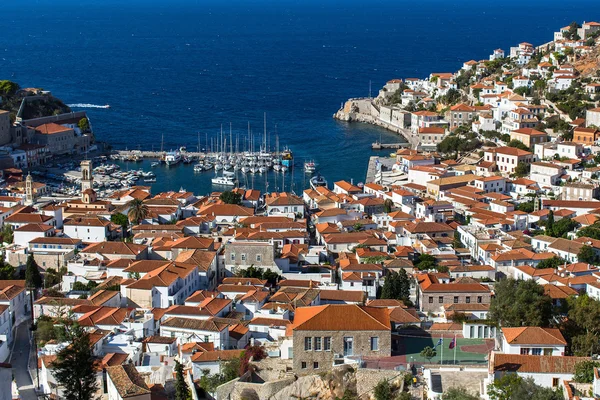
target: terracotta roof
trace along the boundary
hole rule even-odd
[[[132,243],[122,242],[116,242],[102,241],[104,242],[95,243],[88,246],[82,250],[82,253],[91,253],[108,254],[131,255],[136,255],[140,254],[143,250],[147,249],[147,245],[141,245]]]
[[[221,361],[225,361],[240,358],[244,350],[218,350],[216,351],[210,351],[198,352],[191,357],[191,361],[194,363],[210,362]]]
[[[576,290],[568,286],[550,284],[546,284],[544,287],[544,293],[553,299],[565,299],[572,295],[577,295],[578,293]]]
[[[124,364],[106,368],[107,373],[122,398],[136,397],[151,393],[144,380],[137,371],[136,367],[132,364]]]
[[[334,185],[339,187],[343,190],[347,192],[358,192],[358,193],[362,192],[362,189],[348,182],[341,180],[343,181],[338,181],[334,183]]]
[[[71,128],[54,123],[49,123],[41,125],[35,127],[36,132],[45,135],[50,135],[58,133],[67,132],[74,132]]]
[[[200,331],[209,331],[218,332],[222,331],[228,327],[228,324],[214,321],[212,318],[207,320],[203,320],[186,318],[174,317],[170,317],[161,323],[161,326],[168,327],[178,328],[182,329]]]
[[[321,301],[338,301],[347,302],[362,303],[365,295],[362,291],[324,290],[320,290],[320,297]]]
[[[389,312],[390,321],[396,323],[400,324],[409,323],[420,323],[421,321],[415,309],[407,309],[403,307],[395,307],[391,308],[388,308]]]
[[[490,364],[490,369],[494,371],[530,373],[563,374],[570,374],[574,373],[575,364],[582,361],[588,361],[591,359],[587,357],[557,356],[521,355],[513,354],[503,354],[494,352],[491,357]]]
[[[219,293],[215,291],[198,290],[190,295],[185,301],[186,302],[196,302],[200,303],[206,299],[207,298],[214,297],[218,297]]]
[[[513,328],[503,327],[502,331],[505,338],[509,344],[514,345],[559,345],[566,346],[567,343],[559,329],[555,328],[527,327],[519,327]]]
[[[334,305],[330,305],[296,308],[293,330],[304,331],[336,331],[340,330],[347,331],[365,331],[380,330],[389,331],[391,328],[389,316],[387,309],[354,305]]]

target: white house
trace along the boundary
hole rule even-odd
[[[502,339],[501,348],[504,353],[509,354],[534,355],[539,356],[543,355],[548,356],[564,356],[565,350],[567,343],[559,329],[555,328],[527,327],[520,327],[510,328],[506,327],[502,329]]]
[[[589,361],[590,358],[582,357],[521,355],[492,352],[490,356],[489,365],[489,374],[488,378],[484,380],[484,398],[489,398],[487,394],[487,386],[506,374],[514,373],[523,378],[532,378],[535,384],[539,385],[546,388],[557,388],[563,380],[569,381],[573,379],[575,368],[575,364],[582,361]]]
[[[173,337],[178,338],[180,344],[191,342],[213,342],[215,349],[229,349],[229,324],[211,319],[206,320],[171,317],[161,323],[160,330],[160,336]]]

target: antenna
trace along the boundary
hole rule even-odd
[[[267,141],[266,136],[267,138],[266,127],[266,112],[264,112],[264,125],[263,142],[263,151],[266,151],[266,145]]]

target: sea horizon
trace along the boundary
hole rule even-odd
[[[504,10],[519,4],[519,11],[507,26],[494,4],[430,1],[417,4],[386,1],[364,3],[352,0],[344,3],[283,1],[223,2],[179,0],[174,2],[134,1],[123,4],[115,1],[57,2],[39,0],[27,5],[11,0],[5,4],[5,17],[0,23],[5,34],[0,39],[0,79],[12,79],[24,87],[43,87],[70,105],[86,105],[72,109],[88,111],[97,140],[111,144],[116,149],[159,149],[164,134],[164,150],[185,146],[191,150],[206,147],[206,137],[217,137],[222,124],[228,134],[230,122],[242,148],[249,123],[259,143],[263,130],[263,115],[266,111],[272,151],[277,133],[281,148],[288,145],[294,153],[297,171],[307,159],[313,160],[330,183],[340,179],[364,181],[369,156],[391,152],[371,152],[370,144],[380,138],[385,142],[399,141],[397,135],[376,127],[355,123],[349,124],[333,120],[332,115],[347,98],[369,96],[369,82],[373,97],[389,78],[426,77],[431,72],[455,72],[464,61],[486,59],[495,47],[507,50],[523,40],[538,45],[552,40],[552,32],[574,20],[593,20],[600,8],[595,2],[581,2],[577,9],[558,2],[505,3]],[[159,177],[152,191],[187,189],[203,195],[215,189],[210,185],[211,172],[196,176],[184,167]],[[305,175],[296,173],[297,185],[306,185]],[[93,107],[110,105],[109,109]]]

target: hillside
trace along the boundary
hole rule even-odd
[[[41,89],[21,89],[18,84],[7,80],[2,80],[0,83],[0,109],[11,112],[11,119],[14,120],[21,106],[22,100],[27,97],[35,97],[35,99],[27,102],[23,110],[22,119],[29,119],[50,116],[56,114],[71,112],[70,108],[59,99],[48,93],[44,93]]]

